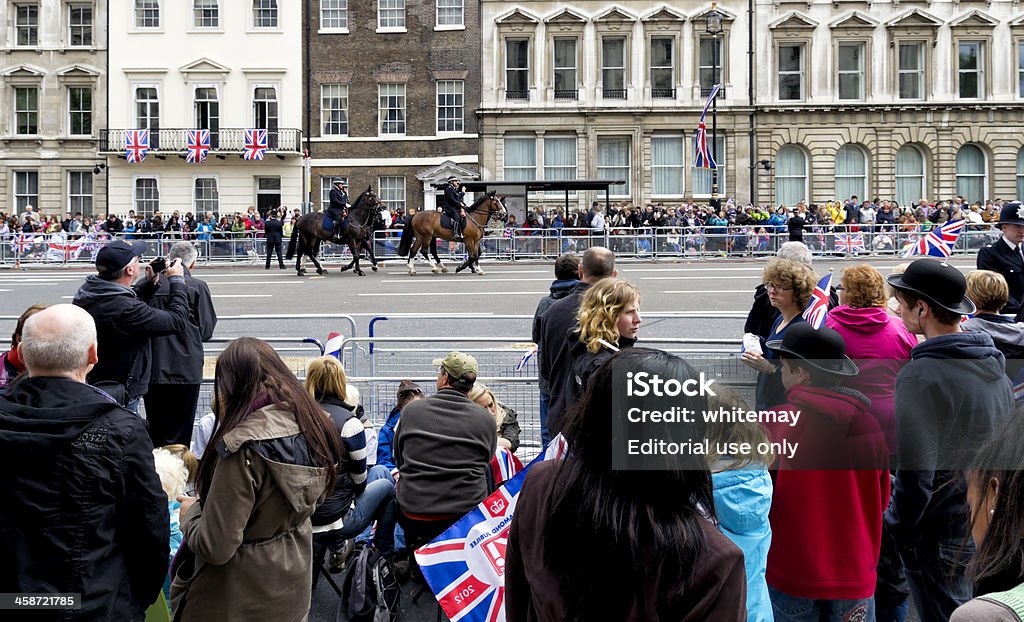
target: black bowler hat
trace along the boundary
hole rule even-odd
[[[1019,202],[1011,202],[1006,204],[1001,208],[998,224],[1000,226],[1006,224],[1024,225],[1024,206]]]
[[[923,258],[912,262],[903,274],[889,275],[886,280],[894,289],[910,292],[950,312],[962,314],[972,314],[976,312],[976,306],[966,295],[967,286],[965,277],[959,270],[946,262],[933,259]]]
[[[135,257],[139,257],[146,253],[148,246],[145,242],[137,241],[131,243],[121,240],[117,240],[106,244],[98,251],[95,264],[101,273],[114,273],[130,264]]]
[[[766,342],[767,347],[784,354],[801,359],[819,370],[832,374],[843,376],[853,376],[858,374],[859,370],[854,362],[845,355],[845,343],[841,335],[835,330],[825,326],[815,330],[808,322],[799,322],[786,329],[783,339]]]

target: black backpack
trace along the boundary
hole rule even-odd
[[[394,622],[397,618],[401,592],[392,564],[368,545],[358,546],[345,568],[341,584],[342,593],[336,618],[338,622]]]

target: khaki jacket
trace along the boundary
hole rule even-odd
[[[196,556],[195,569],[188,577],[184,567],[178,570],[171,587],[171,605],[176,620],[270,620],[283,622],[305,620],[310,606],[312,542],[310,516],[326,492],[327,470],[309,466],[308,451],[301,436],[294,416],[279,404],[260,408],[224,437],[223,447],[208,449],[222,452],[208,497],[190,508],[180,526],[185,540]],[[273,454],[279,461],[267,458]]]

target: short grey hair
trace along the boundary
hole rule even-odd
[[[782,244],[777,252],[777,257],[783,259],[799,262],[808,266],[812,266],[812,255],[808,247],[803,242],[789,241]]]
[[[50,373],[79,372],[89,366],[88,356],[89,350],[97,341],[97,332],[95,322],[91,315],[83,309],[71,304],[57,304],[43,310],[27,319],[24,326],[19,351],[31,375]]]
[[[181,241],[174,244],[169,250],[167,258],[170,264],[175,259],[180,259],[183,266],[187,267],[191,266],[198,256],[198,250],[191,242]]]

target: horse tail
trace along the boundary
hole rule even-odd
[[[291,235],[286,256],[286,260],[290,260],[294,257],[297,250],[298,232],[298,228],[297,224],[293,227]]]
[[[401,235],[400,243],[396,252],[398,256],[407,256],[411,248],[413,240],[415,236],[412,224],[412,218],[408,218]]]

